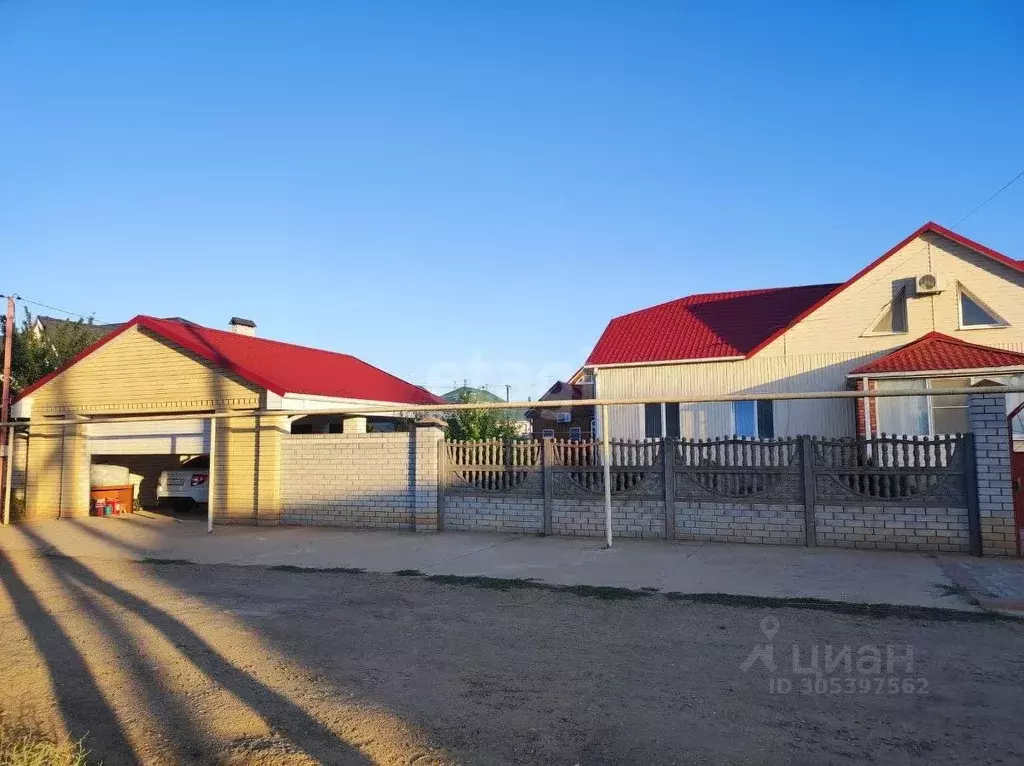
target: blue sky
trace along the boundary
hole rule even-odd
[[[0,0],[0,290],[113,322],[141,313],[182,316],[219,328],[234,314],[255,319],[260,335],[352,353],[435,391],[464,378],[525,399],[576,369],[613,315],[696,292],[843,280],[930,218],[950,227],[1024,167],[1024,6],[1016,2],[823,3],[555,2],[217,2]],[[958,230],[1013,257],[1024,258],[1024,180],[968,219]]]

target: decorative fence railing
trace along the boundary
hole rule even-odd
[[[662,500],[668,508],[675,502],[761,503],[803,506],[809,545],[812,539],[815,505],[841,505],[975,508],[973,440],[970,435],[918,437],[884,435],[873,439],[832,439],[804,436],[760,440],[737,437],[703,440],[666,439],[610,442],[611,497],[617,500]],[[604,493],[603,451],[600,442],[545,439],[480,442],[442,442],[439,468],[442,517],[445,496],[466,495],[544,497],[546,519],[556,498],[592,498],[597,504]],[[672,513],[666,513],[666,533],[671,535]]]

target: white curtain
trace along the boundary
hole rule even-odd
[[[924,435],[929,434],[928,396],[920,396],[888,397],[872,399],[872,404],[877,407],[877,428],[880,433],[891,434]],[[926,389],[926,379],[900,379],[898,380],[877,380],[876,385],[878,390]]]

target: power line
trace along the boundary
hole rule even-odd
[[[999,196],[1003,192],[1019,180],[1024,177],[1024,168],[1018,174],[983,202],[977,206],[966,215],[954,224],[950,229],[954,229]]]
[[[965,215],[949,228],[954,230],[963,223],[995,199],[1015,183],[1024,177],[1024,169],[1023,169],[995,192]],[[908,254],[878,278],[883,278],[894,272],[912,258],[930,246],[927,242],[924,245]],[[880,313],[885,307],[894,301],[888,301],[879,308]],[[823,320],[814,320],[809,317],[803,322],[810,323]]]
[[[91,320],[103,324],[102,320],[98,320],[94,314],[87,315],[77,312],[67,310],[19,296],[15,295],[15,298],[29,304],[77,318],[87,321]]]

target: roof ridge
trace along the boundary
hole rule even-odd
[[[141,318],[161,322],[170,322],[179,326],[192,327],[230,337],[231,339],[246,338],[245,342],[254,341],[307,350],[322,353],[327,353],[363,361],[357,357],[346,353],[268,338],[251,335],[245,335],[227,330],[205,326],[190,320],[178,317],[172,318],[162,318],[145,315],[139,315]]]
[[[756,288],[751,288],[740,290],[730,290],[714,291],[690,294],[641,308],[613,317],[611,321],[654,309],[692,299],[714,295],[731,296],[741,296],[793,290],[820,288],[835,288],[845,283],[842,282],[829,282],[825,283],[793,285],[787,286]]]
[[[160,322],[169,322],[179,327],[193,327],[227,337],[232,340],[245,339],[241,342],[256,342],[306,351],[319,354],[326,354],[354,361],[366,366],[394,380],[422,391],[431,396],[435,396],[425,388],[409,382],[365,360],[350,354],[262,337],[242,334],[215,328],[211,328],[183,318],[166,320],[140,314],[136,319],[153,320]]]

